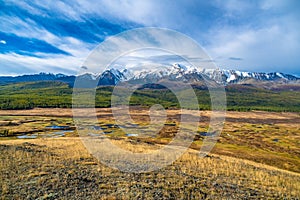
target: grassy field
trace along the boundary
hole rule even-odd
[[[2,199],[103,199],[219,199],[223,198],[238,199],[244,198],[251,199],[263,198],[268,199],[295,199],[300,197],[300,175],[268,166],[240,159],[214,154],[204,158],[199,158],[197,151],[189,150],[178,160],[171,165],[158,171],[139,174],[130,174],[111,169],[95,160],[86,150],[78,138],[70,138],[50,139],[20,140],[0,141],[1,154],[0,169],[1,175],[0,188]],[[144,149],[155,149],[156,145],[141,143],[133,143],[129,141],[117,140],[120,146],[137,151]]]
[[[0,86],[0,109],[30,109],[39,107],[42,108],[72,108],[72,94],[73,90],[67,84],[51,81],[53,82],[37,82],[21,83],[5,85]],[[300,91],[280,90],[269,90],[247,85],[232,85],[226,87],[227,103],[227,109],[233,111],[249,111],[253,110],[276,111],[278,112],[283,111],[300,112]],[[151,106],[158,103],[162,105],[166,108],[176,108],[180,107],[176,98],[168,89],[147,89],[141,89],[136,91],[131,98],[130,103],[132,105]],[[99,87],[97,90],[95,100],[95,106],[101,108],[106,107],[110,107],[111,101],[112,87]],[[198,98],[200,110],[210,110],[210,97],[206,88],[194,86],[194,90]]]
[[[0,163],[0,190],[2,199],[133,199],[143,199],[148,198],[159,199],[239,199],[243,198],[252,199],[300,199],[300,139],[300,113],[286,113],[257,111],[247,112],[227,112],[227,116],[223,131],[216,145],[210,154],[204,158],[199,157],[199,149],[205,137],[200,133],[207,132],[211,111],[202,111],[198,133],[188,151],[179,159],[171,165],[157,171],[139,174],[124,173],[110,168],[96,160],[85,148],[78,136],[76,129],[60,137],[44,137],[50,132],[44,128],[53,125],[74,127],[71,109],[40,109],[0,111],[0,134],[10,133],[5,137],[0,137],[1,158]],[[167,121],[164,128],[153,137],[146,137],[141,133],[135,137],[127,137],[118,126],[107,126],[116,122],[109,108],[96,109],[100,127],[105,127],[106,135],[115,144],[124,149],[135,152],[153,151],[161,148],[173,138],[178,124],[178,110],[167,110]],[[136,108],[131,109],[131,113],[135,126],[143,126],[149,124],[149,117],[146,108]],[[32,135],[37,134],[36,139],[17,139],[17,135]],[[88,112],[82,111],[83,116],[88,116]],[[193,111],[189,111],[190,115],[194,115]]]

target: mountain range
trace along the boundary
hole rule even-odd
[[[4,84],[24,82],[45,81],[56,81],[68,83],[69,85],[73,86],[76,78],[87,82],[91,82],[98,81],[98,86],[105,85],[115,85],[121,82],[127,81],[132,83],[155,82],[159,81],[161,79],[167,79],[173,81],[177,80],[196,84],[202,82],[204,78],[210,79],[220,84],[226,85],[239,84],[265,85],[276,84],[300,84],[300,78],[292,75],[278,72],[267,73],[257,72],[243,72],[235,70],[215,69],[200,69],[179,64],[175,64],[170,66],[162,66],[151,68],[142,69],[135,68],[134,70],[126,68],[110,68],[100,74],[93,74],[85,73],[77,76],[73,75],[42,73],[29,75],[13,76],[0,76],[0,84]]]

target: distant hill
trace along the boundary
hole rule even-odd
[[[71,76],[66,75],[62,74],[42,73],[44,72],[37,74],[26,75],[16,76],[0,76],[0,83],[1,85],[5,84],[14,83],[28,82],[43,81],[57,81],[67,83],[73,86],[76,76],[71,75]]]

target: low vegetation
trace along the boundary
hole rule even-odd
[[[212,153],[245,159],[295,172],[300,172],[300,145],[299,141],[300,133],[300,116],[296,113],[284,113],[256,111],[257,112],[235,112],[229,111],[227,116],[222,133]],[[133,133],[138,135],[133,137],[128,137],[121,127],[119,127],[115,121],[110,109],[97,109],[97,115],[99,119],[99,124],[95,128],[93,123],[85,122],[90,128],[89,132],[95,134],[102,134],[101,128],[107,137],[112,138],[130,138],[139,142],[166,145],[176,135],[180,121],[178,110],[168,110],[167,119],[162,129],[158,132],[151,133],[151,132],[140,131],[143,127],[149,125],[150,119],[146,109],[137,107],[131,110],[131,116],[134,122],[127,125],[135,128]],[[72,109],[35,109],[31,110],[0,111],[0,137],[5,140],[9,139],[14,139],[19,135],[24,135],[37,134],[37,138],[42,138],[51,131],[44,128],[51,125],[68,126],[73,127],[72,114]],[[191,148],[199,150],[208,130],[210,111],[202,111],[198,132],[193,143],[191,144]],[[65,137],[78,137],[76,130],[65,133]],[[88,115],[83,112],[83,117]],[[194,114],[190,110],[189,114]],[[6,116],[9,112],[11,116]]]
[[[211,154],[209,157],[199,158],[197,151],[189,150],[178,160],[171,165],[157,171],[139,174],[128,174],[107,167],[89,155],[79,139],[70,137],[69,138],[24,140],[13,140],[0,142],[0,176],[0,192],[3,199],[130,199],[245,199],[297,199],[300,195],[300,175],[249,161],[218,155]],[[156,145],[139,142],[134,144],[128,140],[116,140],[119,146],[139,153],[147,149],[157,149]]]
[[[38,107],[43,108],[72,108],[72,89],[66,84],[59,82],[33,82],[31,83],[19,83],[0,86],[0,109],[30,109]],[[263,110],[268,111],[283,111],[300,112],[300,91],[293,91],[285,90],[275,91],[257,88],[252,86],[244,85],[235,85],[226,87],[227,103],[227,110],[238,111]],[[167,89],[162,88],[154,89],[148,89],[140,89],[136,91],[131,98],[130,103],[132,105],[150,106],[158,103],[162,105],[166,108],[176,108],[180,107],[177,98]],[[112,87],[106,86],[108,87],[99,87],[96,92],[95,105],[97,107],[110,107],[111,101]],[[207,90],[200,87],[195,87],[194,89],[199,101],[199,106],[201,110],[210,110],[210,97]]]

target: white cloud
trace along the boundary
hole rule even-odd
[[[78,71],[80,67],[83,62],[83,59],[70,56],[52,55],[40,53],[36,54],[42,57],[38,57],[26,56],[13,53],[8,54],[0,54],[1,66],[1,75],[7,74],[12,75],[16,75],[20,73],[32,73],[47,72],[58,73],[65,72],[70,74],[74,74]]]
[[[298,53],[300,49],[299,45],[294,42],[299,39],[297,31],[288,31],[281,26],[276,25],[256,30],[244,30],[236,33],[235,30],[220,30],[215,37],[215,42],[207,50],[215,57],[220,57],[216,59],[218,64],[228,67],[233,68],[233,67],[245,70],[256,71],[280,71],[292,73],[295,71],[295,67],[298,66]],[[237,57],[242,58],[242,60],[236,61],[237,60],[227,59],[230,57]]]
[[[300,65],[298,57],[300,50],[300,30],[299,15],[297,1],[290,0],[284,1],[273,1],[269,0],[259,1],[240,1],[234,0],[222,1],[216,0],[211,4],[220,9],[219,13],[212,17],[217,21],[211,21],[212,24],[205,25],[205,20],[213,16],[203,16],[208,5],[193,2],[179,1],[173,4],[169,2],[147,1],[140,1],[136,4],[130,1],[121,1],[117,3],[108,1],[101,1],[101,5],[106,11],[100,11],[103,13],[110,12],[110,16],[127,19],[139,23],[150,26],[161,26],[176,29],[186,34],[193,35],[199,42],[204,40],[208,43],[205,47],[208,53],[216,59],[218,65],[245,70],[254,71],[273,71],[277,70],[289,73],[300,73],[298,66]],[[86,10],[91,9],[96,13],[97,5],[92,9],[91,4],[86,4]],[[243,58],[239,60],[228,59],[234,57]],[[209,4],[208,9],[214,8]],[[196,8],[199,13],[194,13]]]
[[[4,40],[0,40],[0,43],[5,45],[6,43],[6,41]]]
[[[45,0],[41,1],[39,0],[21,1],[7,0],[5,3],[7,4],[16,5],[19,7],[28,11],[32,14],[35,15],[47,17],[56,17],[65,19],[80,20],[81,16],[80,7],[77,7],[77,9],[74,9],[77,4],[76,1],[71,1],[68,3],[63,2],[65,1],[57,0]]]
[[[64,72],[64,71],[68,72],[73,71],[75,74],[77,67],[81,65],[83,61],[87,56],[95,45],[87,43],[73,37],[63,37],[55,35],[37,24],[32,20],[28,18],[22,19],[17,17],[1,16],[0,24],[2,27],[5,26],[7,32],[14,34],[20,37],[33,38],[45,41],[55,47],[71,54],[73,56],[57,55],[42,53],[33,53],[37,56],[29,56],[19,55],[15,53],[9,54],[0,54],[1,62],[1,68],[11,69],[13,65],[24,69],[25,73],[26,70],[34,72],[60,72]],[[1,41],[2,44],[6,44],[6,41],[2,40]],[[5,69],[1,69],[1,73],[4,74]]]
[[[32,20],[28,18],[20,19],[21,18],[15,16],[1,15],[0,18],[0,27],[5,27],[5,32],[15,34],[21,37],[36,38],[40,38],[40,37],[45,35],[45,30],[40,29],[38,25]]]
[[[232,23],[220,23],[210,29],[204,38],[209,42],[206,46],[207,51],[217,62],[217,64],[223,67],[249,71],[280,71],[293,74],[300,74],[299,65],[298,52],[300,52],[300,24],[298,19],[299,13],[296,11],[299,6],[295,5],[295,1],[270,1],[268,0],[255,2],[249,5],[249,2],[242,2],[237,3],[234,0],[230,1],[218,1],[218,6],[225,10],[225,17]],[[230,57],[243,58],[241,59],[230,59]],[[258,5],[257,7],[253,8],[253,5]],[[240,10],[235,10],[240,7]],[[240,6],[241,3],[245,4]]]
[[[81,57],[86,56],[89,52],[95,45],[87,43],[75,38],[71,37],[66,37],[58,36],[41,27],[32,20],[28,18],[24,19],[21,19],[17,17],[4,16],[0,16],[0,27],[6,27],[6,32],[12,33],[20,37],[33,38],[39,39],[44,41],[64,51],[71,53],[72,55]]]
[[[215,0],[214,2],[216,6],[220,8],[224,11],[225,11],[225,15],[228,17],[232,17],[236,15],[245,14],[253,9],[256,5],[254,2],[247,1],[233,0],[226,0],[228,1],[220,0]]]

